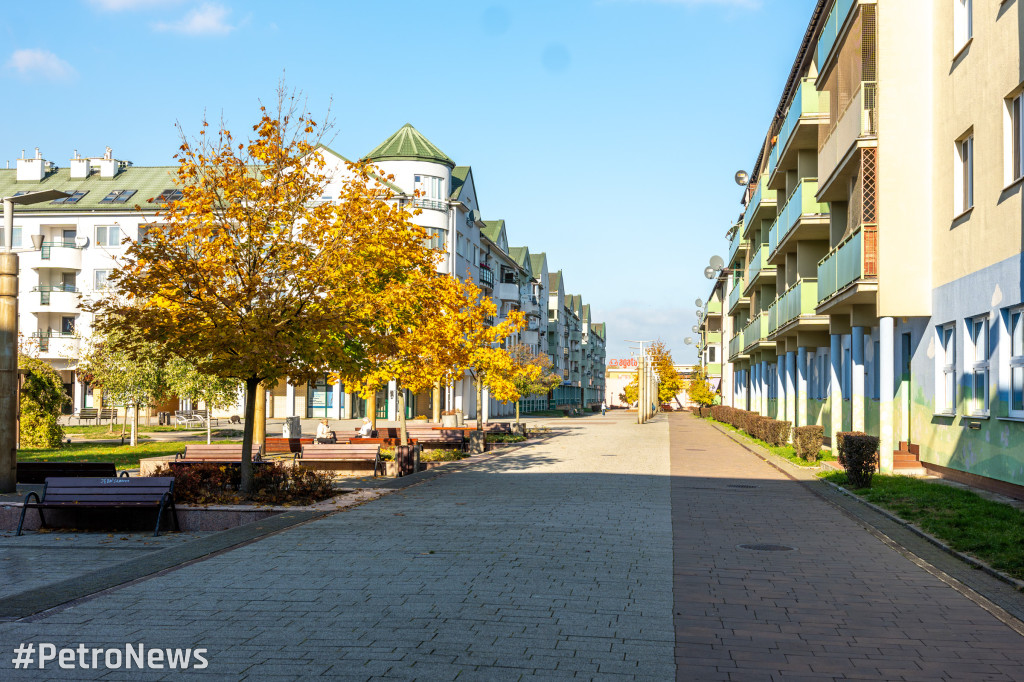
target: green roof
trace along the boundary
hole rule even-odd
[[[509,247],[508,253],[513,260],[519,265],[525,269],[529,269],[527,263],[528,251],[527,247]]]
[[[589,324],[590,320],[590,304],[584,304],[582,307],[582,311],[581,318]]]
[[[546,254],[542,252],[537,254],[531,253],[530,258],[531,268],[535,275],[539,277],[543,272],[544,267],[546,260]]]
[[[561,277],[562,273],[560,269],[559,271],[549,274],[549,293],[556,293],[561,283]]]
[[[157,212],[161,205],[148,202],[165,190],[176,188],[176,166],[139,167],[129,165],[112,178],[101,178],[98,171],[94,171],[86,178],[70,178],[70,169],[62,168],[49,173],[40,181],[16,181],[16,169],[0,169],[0,196],[11,196],[18,192],[54,189],[69,192],[87,192],[78,202],[67,204],[54,204],[50,202],[23,206],[16,205],[15,211],[29,213],[45,212],[78,213],[89,211],[106,211],[118,213],[131,212],[137,204],[144,210]],[[99,203],[114,190],[136,190],[135,194],[123,203]]]
[[[365,156],[370,160],[375,162],[389,160],[416,160],[440,163],[454,168],[456,163],[452,160],[411,125],[407,123],[401,128]]]
[[[499,237],[504,226],[504,220],[493,220],[491,221],[483,221],[485,226],[481,230],[481,234],[492,242],[496,244],[498,243]]]
[[[449,198],[454,201],[458,201],[471,169],[469,166],[456,166],[451,173],[451,190]]]
[[[591,331],[596,334],[603,339],[605,338],[605,323],[595,323],[591,325]]]

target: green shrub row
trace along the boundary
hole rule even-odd
[[[816,461],[820,453],[824,437],[823,425],[808,425],[795,428],[793,434],[794,453],[801,458],[807,461]]]
[[[729,424],[766,443],[773,446],[782,446],[789,441],[791,422],[771,419],[753,412],[727,406],[718,405],[710,407],[710,416],[715,420]]]
[[[838,461],[845,469],[847,478],[852,486],[856,488],[870,488],[873,475],[877,469],[879,438],[862,432],[841,432],[837,434],[838,452]]]

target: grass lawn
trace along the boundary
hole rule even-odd
[[[875,474],[871,488],[852,490],[858,495],[916,525],[959,551],[975,556],[991,566],[1018,579],[1024,579],[1024,513],[1008,505],[988,500],[968,490],[904,476]],[[820,474],[826,480],[849,488],[845,474],[841,472]]]
[[[818,462],[823,461],[835,461],[836,457],[828,450],[820,450],[818,461],[814,462],[805,460],[795,454],[794,448],[790,445],[784,446],[773,446],[753,437],[741,430],[729,424],[708,418],[708,420],[713,422],[728,430],[738,434],[747,440],[760,446],[768,450],[773,454],[783,458],[798,466],[809,467],[813,467],[818,466]]]
[[[97,462],[114,462],[118,469],[136,469],[140,458],[171,455],[184,450],[184,442],[145,442],[133,447],[127,444],[122,446],[110,444],[95,445],[87,443],[76,443],[57,449],[20,449],[17,455],[19,461],[41,461],[64,462],[84,461]],[[215,440],[215,443],[239,442],[233,441]]]
[[[122,424],[115,424],[112,433],[108,424],[101,425],[83,425],[65,426],[64,430],[66,434],[85,439],[107,439],[119,437],[122,428]],[[139,430],[140,434],[160,432],[182,432],[206,432],[205,427],[199,428],[191,428],[164,426],[148,426],[140,423]],[[128,424],[125,434],[130,434],[132,424]],[[213,432],[217,433],[216,427]]]

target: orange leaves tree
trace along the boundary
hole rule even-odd
[[[279,89],[276,111],[263,108],[248,140],[238,143],[224,126],[211,135],[205,120],[198,140],[182,139],[175,184],[181,193],[164,204],[147,235],[128,248],[123,264],[109,279],[120,295],[95,304],[99,328],[136,327],[144,338],[162,343],[168,352],[194,362],[199,372],[244,381],[246,396],[242,467],[242,493],[252,493],[251,460],[255,404],[259,385],[285,379],[298,384],[329,371],[356,377],[367,369],[365,351],[379,335],[395,302],[406,293],[408,281],[434,265],[435,254],[425,246],[426,231],[410,222],[408,212],[388,201],[391,192],[366,163],[351,164],[337,191],[338,203],[321,202],[328,180],[323,159],[315,150],[321,128],[298,104],[296,97]]]
[[[515,344],[509,350],[513,365],[512,381],[520,398],[531,395],[546,394],[561,383],[561,379],[552,370],[553,365],[548,355],[544,352],[534,353],[530,347],[524,344]],[[520,423],[520,405],[517,399],[516,406],[516,423]]]

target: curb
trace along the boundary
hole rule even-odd
[[[828,486],[841,493],[848,498],[854,500],[908,530],[946,553],[983,572],[1013,587],[1019,591],[1024,592],[1024,581],[1015,578],[996,569],[976,558],[956,550],[939,539],[906,520],[870,502],[841,486],[817,477],[812,480],[801,481],[780,465],[784,463],[790,467],[795,466],[754,444],[745,442],[732,433],[713,422],[707,421],[710,425],[796,482],[805,483],[817,482]],[[800,468],[809,471],[821,471],[824,467]],[[818,492],[807,486],[813,492],[821,496]],[[913,551],[908,548],[903,548],[908,551]],[[879,533],[883,532],[876,528]]]

